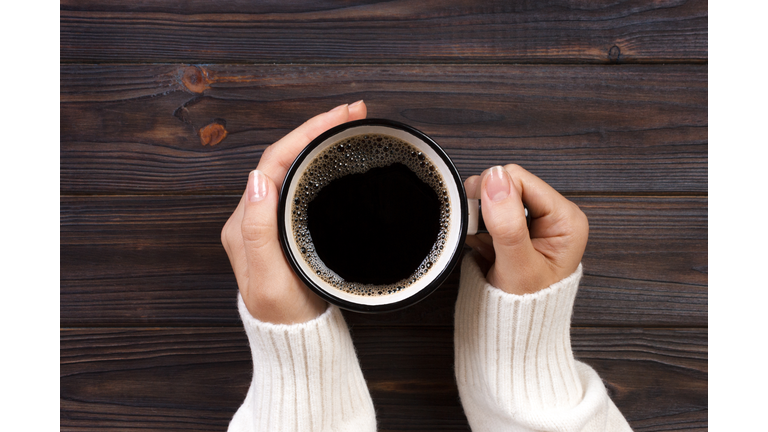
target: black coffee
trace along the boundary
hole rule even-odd
[[[382,135],[359,135],[337,143],[322,152],[307,168],[298,183],[292,208],[292,232],[306,263],[326,282],[342,290],[359,295],[386,295],[399,291],[414,283],[428,271],[441,254],[450,223],[450,204],[447,191],[442,178],[432,161],[410,144],[394,137]]]
[[[421,180],[403,164],[396,163],[385,167],[375,168],[361,174],[352,174],[335,180],[320,191],[307,207],[307,224],[317,254],[324,264],[345,280],[365,284],[383,285],[395,283],[410,276],[430,252],[440,232],[440,201],[435,191]]]

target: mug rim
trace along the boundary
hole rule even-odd
[[[460,260],[466,239],[468,227],[468,206],[466,192],[458,170],[446,152],[432,139],[424,133],[413,127],[397,121],[385,119],[372,118],[347,122],[332,128],[323,133],[309,143],[299,154],[289,168],[282,184],[278,205],[278,234],[283,253],[293,270],[306,286],[325,300],[341,308],[357,312],[368,313],[390,312],[403,309],[418,303],[435,291],[449,276]],[[459,239],[448,263],[428,285],[413,295],[397,302],[375,305],[369,305],[351,302],[332,295],[318,286],[303,272],[296,258],[290,251],[288,232],[285,222],[285,214],[290,183],[305,158],[317,147],[325,141],[335,135],[348,129],[361,126],[382,126],[405,131],[417,137],[434,150],[447,166],[457,186],[461,210],[462,220]]]

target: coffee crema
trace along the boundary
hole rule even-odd
[[[425,275],[441,255],[450,226],[450,200],[448,191],[439,170],[429,158],[412,145],[398,138],[381,134],[365,134],[344,139],[323,150],[306,168],[298,181],[291,207],[292,234],[305,262],[323,281],[338,289],[355,295],[374,296],[393,294],[414,284]]]

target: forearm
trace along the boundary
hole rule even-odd
[[[456,375],[463,406],[474,431],[518,430],[557,431],[602,431],[631,430],[608,396],[602,381],[589,366],[574,360],[570,342],[570,322],[573,304],[581,274],[581,265],[573,275],[541,291],[523,296],[506,293],[488,284],[476,263],[473,254],[464,258],[459,297],[457,302],[455,342],[456,358]]]
[[[331,306],[320,316],[306,323],[289,325],[277,325],[258,321],[250,315],[240,296],[238,296],[239,311],[250,343],[254,366],[253,379],[245,400],[230,423],[229,431],[269,430],[274,431],[315,430],[342,431],[376,431],[374,408],[354,350],[347,326],[338,308]]]

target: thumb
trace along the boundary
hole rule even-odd
[[[249,279],[252,283],[256,277],[269,274],[275,264],[274,259],[283,259],[283,256],[278,237],[277,216],[278,193],[275,183],[265,174],[259,170],[255,170],[250,173],[246,191],[243,216],[241,228],[245,254],[248,263]]]
[[[327,304],[303,285],[289,265],[282,250],[278,236],[278,220],[277,209],[279,196],[277,187],[269,176],[257,169],[251,172],[247,185],[241,229],[244,250],[247,263],[247,283],[240,286],[246,306],[253,317],[265,322],[290,324],[309,321],[325,311]]]
[[[481,192],[482,212],[485,224],[492,238],[497,263],[512,264],[524,266],[534,258],[536,253],[530,238],[525,215],[525,210],[522,200],[520,186],[515,184],[507,171],[502,166],[495,166],[486,173],[481,181]],[[516,269],[508,269],[514,272]]]

